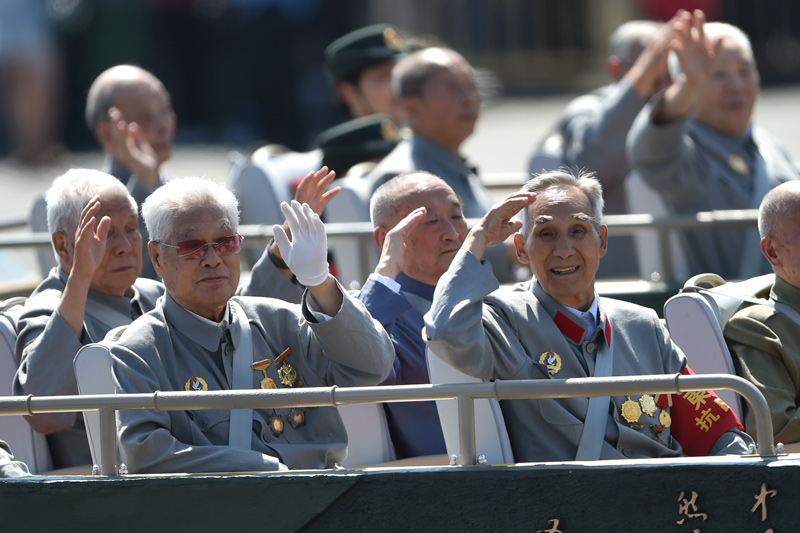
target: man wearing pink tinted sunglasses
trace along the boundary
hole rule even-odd
[[[142,212],[151,240],[148,246],[152,262],[167,290],[151,312],[132,323],[111,348],[119,392],[136,393],[160,390],[214,390],[378,385],[389,374],[395,356],[391,342],[380,323],[330,275],[327,260],[327,240],[324,225],[308,204],[281,204],[292,239],[282,227],[274,226],[275,241],[287,266],[305,288],[300,306],[269,298],[235,296],[239,280],[241,238],[238,234],[238,203],[232,191],[201,178],[183,178],[166,183],[144,201]],[[346,457],[347,434],[336,407],[319,407],[312,409],[248,409],[183,412],[127,411],[118,413],[118,428],[122,455],[131,472],[206,472],[276,470],[290,468],[331,468]]]
[[[142,247],[137,205],[122,183],[110,175],[96,170],[74,169],[56,179],[47,194],[48,226],[58,264],[31,295],[17,325],[16,356],[20,364],[13,383],[15,395],[52,395],[77,394],[77,387],[72,366],[75,354],[85,344],[102,340],[110,330],[126,324],[153,309],[165,289],[162,283],[142,277]],[[91,456],[81,413],[50,413],[27,418],[32,427],[47,436],[54,467],[60,468],[91,465]],[[268,258],[265,251],[264,259],[254,266],[251,277],[237,289],[242,294],[274,297],[299,303],[301,293]],[[217,253],[230,253],[238,261],[241,238],[214,239]],[[318,181],[326,186],[326,171],[309,176],[308,183],[316,194]]]

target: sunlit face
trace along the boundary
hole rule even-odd
[[[95,291],[116,296],[124,296],[142,272],[142,243],[137,212],[127,194],[114,191],[100,194],[101,207],[95,217],[98,222],[104,217],[110,217],[110,227],[107,238],[105,254],[92,279],[90,288]],[[74,235],[69,239],[67,263],[70,269],[75,260],[74,255]]]
[[[391,73],[396,61],[388,60],[367,68],[360,73],[356,87],[356,97],[351,104],[351,113],[356,118],[378,113],[393,115],[393,104],[394,94],[391,84]]]
[[[795,212],[792,217],[784,220],[780,227],[779,234],[780,238],[772,240],[774,248],[774,253],[778,261],[778,265],[773,265],[777,274],[787,282],[796,287],[800,288],[800,213]]]
[[[536,278],[546,292],[561,304],[583,310],[588,310],[594,298],[596,273],[600,258],[605,255],[607,248],[607,228],[603,225],[598,233],[593,221],[593,211],[589,200],[583,192],[574,187],[552,188],[538,194],[535,202],[529,208],[529,221],[528,234],[524,237],[518,233],[515,237],[515,245],[520,261],[530,266]]]
[[[179,257],[176,249],[150,242],[149,247],[152,260],[157,273],[162,277],[167,290],[174,300],[188,310],[213,321],[221,321],[227,301],[235,294],[240,276],[240,254],[222,256],[211,246],[206,246],[204,255],[198,259],[186,259]],[[230,236],[234,234],[229,221],[227,213],[217,207],[199,206],[177,215],[174,222],[175,231],[166,242],[175,245],[180,242],[197,239],[209,242],[218,242],[220,237]]]
[[[704,86],[700,90],[693,107],[692,116],[698,121],[726,135],[741,136],[745,133],[750,122],[759,92],[759,75],[754,62],[748,51],[741,44],[729,37],[724,37],[710,75]]]
[[[409,98],[407,109],[413,130],[430,140],[453,151],[458,151],[462,143],[473,133],[479,113],[480,97],[472,69],[462,57],[448,55],[442,61],[444,68],[437,69],[426,81],[422,89],[421,98]]]
[[[124,120],[128,122],[135,122],[141,127],[144,137],[154,150],[159,164],[163,164],[170,158],[173,145],[176,126],[176,117],[168,94],[160,83],[143,81],[140,83],[118,91],[113,105],[118,108]]]
[[[425,206],[426,213],[422,220],[409,234],[407,240],[407,250],[403,273],[416,280],[434,286],[442,274],[446,271],[467,235],[467,227],[460,203],[452,189],[440,180],[430,179],[424,186],[406,196],[401,208],[392,221],[392,227],[417,208]]]

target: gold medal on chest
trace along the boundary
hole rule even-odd
[[[278,437],[283,433],[284,427],[284,423],[281,417],[276,414],[269,420],[269,426],[273,436]]]
[[[621,406],[621,413],[623,417],[628,423],[632,424],[637,423],[643,413],[638,402],[634,402],[628,395],[626,400]]]
[[[641,406],[643,413],[651,417],[655,415],[657,408],[654,398],[650,394],[645,394],[640,397],[639,402]]]
[[[562,360],[560,355],[553,351],[549,351],[542,354],[539,359],[539,363],[546,365],[549,375],[553,376],[559,372],[562,366]]]
[[[208,391],[208,386],[206,380],[201,377],[191,377],[185,384],[185,391]]]
[[[665,428],[669,428],[671,425],[671,416],[669,412],[665,410],[662,409],[660,414],[659,416],[659,420],[660,424],[664,426]]]
[[[749,167],[746,161],[740,156],[736,154],[731,154],[729,157],[729,165],[731,169],[740,174],[747,174],[749,171]]]
[[[282,384],[288,387],[293,387],[297,380],[297,371],[295,367],[284,360],[291,352],[291,347],[287,347],[275,360],[276,364],[284,363],[278,370],[278,375]]]
[[[265,359],[261,361],[255,362],[251,365],[254,371],[262,371],[264,378],[260,381],[260,385],[261,389],[277,389],[277,385],[274,380],[267,375],[266,370],[273,362],[269,359]]]

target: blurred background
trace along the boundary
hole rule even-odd
[[[447,45],[461,52],[480,72],[497,97],[544,98],[556,94],[579,93],[608,83],[604,65],[609,34],[622,22],[636,18],[668,19],[679,7],[704,9],[710,20],[723,20],[739,26],[751,37],[764,87],[800,83],[800,3],[795,0],[557,0],[0,0],[0,114],[0,156],[21,165],[46,165],[68,153],[98,149],[83,117],[86,92],[93,78],[115,63],[135,63],[156,74],[170,91],[178,118],[177,144],[217,144],[249,150],[267,142],[284,144],[295,150],[311,149],[319,132],[341,120],[323,64],[324,48],[334,39],[354,29],[376,22],[388,22],[425,41]]]

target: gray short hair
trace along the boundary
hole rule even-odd
[[[386,227],[391,219],[395,217],[410,189],[415,188],[424,190],[426,188],[423,182],[432,179],[444,181],[434,174],[424,171],[416,171],[397,176],[380,185],[371,196],[369,204],[370,212],[370,219],[374,228]]]
[[[782,227],[784,220],[791,220],[800,207],[800,181],[792,180],[777,186],[767,193],[760,204],[758,216],[758,228],[761,239],[768,237],[782,242],[786,236],[781,234]]]
[[[196,177],[185,177],[169,181],[154,191],[145,201],[142,206],[142,214],[151,242],[157,241],[166,242],[171,238],[175,230],[174,225],[174,218],[193,207],[205,206],[218,208],[226,213],[231,227],[234,232],[238,231],[239,221],[238,201],[234,194],[227,188],[208,179]]]
[[[107,173],[92,169],[71,169],[54,180],[45,197],[48,229],[49,233],[63,232],[71,238],[74,238],[80,219],[81,212],[94,197],[106,191],[113,191],[128,197],[134,212],[138,211],[136,201],[132,198],[124,185],[115,177]],[[55,260],[60,261],[57,251]]]
[[[523,186],[521,191],[528,192],[541,193],[553,188],[562,190],[571,187],[577,188],[587,196],[592,207],[593,223],[598,232],[603,225],[603,216],[604,202],[601,185],[594,173],[584,170],[575,170],[567,168],[561,168],[556,170],[546,172],[536,175]],[[527,238],[530,227],[530,206],[527,206],[518,214],[523,224],[519,232]]]
[[[609,40],[609,55],[617,58],[624,65],[626,69],[630,68],[636,60],[638,56],[639,49],[644,48],[650,41],[655,36],[664,29],[665,23],[647,20],[633,20],[620,25],[612,34]]]

